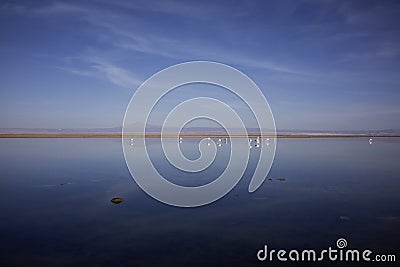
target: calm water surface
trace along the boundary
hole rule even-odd
[[[399,261],[400,232],[400,138],[376,138],[371,146],[365,138],[343,138],[339,139],[279,139],[274,163],[266,181],[254,194],[248,194],[247,189],[257,158],[257,149],[252,149],[250,163],[241,181],[228,195],[216,202],[200,208],[176,208],[161,203],[146,195],[133,181],[125,164],[120,139],[0,139],[0,186],[1,194],[0,233],[1,239],[0,266],[252,266],[283,265],[279,263],[259,263],[255,255],[265,244],[274,249],[301,249],[306,248],[323,249],[334,245],[339,237],[345,237],[350,248],[369,249],[382,254],[396,254]],[[148,140],[148,146],[154,164],[160,172],[175,183],[194,186],[209,183],[223,171],[229,157],[229,144],[219,148],[217,159],[211,167],[190,177],[167,163],[156,140]],[[198,158],[197,140],[184,139],[182,146],[184,154],[190,158]],[[117,206],[109,201],[114,197],[122,197],[126,200]],[[275,180],[284,176],[285,181]]]

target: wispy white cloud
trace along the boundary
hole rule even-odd
[[[126,88],[131,88],[136,87],[144,81],[138,78],[136,74],[124,68],[120,67],[116,65],[98,58],[87,58],[80,60],[84,60],[86,67],[75,67],[56,66],[55,68],[81,76],[92,77],[105,80],[119,87]]]
[[[372,27],[378,27],[398,22],[398,17],[400,13],[399,9],[400,5],[398,2],[394,2],[388,5],[384,2],[372,2],[372,4],[365,5],[362,1],[358,2],[344,1],[346,2],[341,3],[339,10],[344,17],[346,23],[350,25],[368,25]]]
[[[199,1],[183,1],[171,0],[173,1],[155,0],[151,1],[145,0],[137,0],[135,1],[114,1],[114,4],[123,8],[133,10],[139,11],[143,11],[173,15],[194,18],[203,19],[207,19],[211,14],[209,13],[218,13],[220,8],[217,2],[210,2],[206,4]]]
[[[90,70],[86,70],[82,69],[68,67],[58,66],[55,67],[55,68],[68,72],[78,75],[83,76],[92,77],[96,75],[96,73]]]
[[[141,84],[141,80],[136,78],[134,74],[129,71],[125,69],[109,63],[108,62],[104,62],[97,60],[99,61],[93,61],[93,64],[90,66],[102,74],[112,83],[125,88],[131,88]]]
[[[53,15],[71,13],[69,14],[79,13],[83,13],[87,12],[87,9],[83,7],[71,4],[67,2],[53,2],[49,5],[33,9],[31,9],[33,12],[44,15],[45,14],[49,14]]]
[[[264,59],[257,59],[241,55],[240,53],[228,52],[220,47],[207,43],[201,43],[188,40],[184,42],[174,39],[143,33],[137,31],[124,29],[123,27],[114,25],[103,21],[92,21],[93,24],[108,30],[113,37],[111,42],[115,46],[137,52],[172,58],[185,59],[196,59],[217,61],[221,61],[225,63],[262,69],[289,74],[310,76],[315,75],[310,72],[304,71],[270,62]]]
[[[309,71],[304,71],[305,67],[299,68],[276,63],[262,57],[258,58],[244,55],[242,51],[238,52],[232,51],[228,52],[222,47],[209,40],[199,42],[198,40],[180,40],[158,34],[144,32],[140,28],[131,26],[136,18],[133,19],[120,13],[114,14],[112,10],[106,10],[99,8],[94,9],[83,5],[74,4],[67,2],[57,1],[50,4],[31,8],[29,9],[33,14],[48,15],[53,15],[66,14],[75,15],[86,21],[94,27],[93,33],[103,40],[108,40],[109,44],[117,48],[121,48],[130,51],[158,56],[183,60],[192,60],[196,59],[218,61],[230,64],[261,69],[265,70],[293,75],[314,75]],[[206,8],[202,5],[196,3],[180,2],[150,1],[152,2],[142,1],[136,2],[116,1],[117,6],[134,10],[156,12],[178,16],[206,18],[206,15],[210,12],[219,13],[221,7],[217,5],[213,8]],[[99,70],[112,69],[101,66]],[[25,11],[29,8],[23,7]],[[124,69],[120,68],[120,72]]]
[[[294,79],[317,79],[321,77],[321,72],[317,70],[311,70],[304,66],[292,64],[288,60],[284,63],[276,62],[264,56],[257,57],[251,56],[251,51],[236,51],[232,49],[228,50],[222,45],[215,42],[213,38],[197,40],[173,38],[164,34],[146,31],[140,27],[141,18],[122,13],[117,9],[104,10],[101,5],[91,8],[88,3],[84,4],[57,1],[50,4],[31,8],[33,14],[50,15],[68,14],[77,16],[91,27],[91,33],[103,42],[107,42],[111,50],[122,51],[145,54],[184,61],[189,60],[208,60],[217,61],[242,67],[249,67],[263,70]],[[204,17],[210,11],[218,13],[218,4],[214,9],[202,8],[198,3],[178,2],[167,3],[163,1],[137,1],[133,2],[117,1],[116,3],[120,8],[138,11],[157,12],[169,15],[180,16],[196,16],[196,18]],[[93,74],[93,76],[106,78],[111,82],[125,87],[134,81],[138,82],[137,78],[132,79],[135,75],[120,65],[98,52],[97,58],[102,60],[103,64],[93,63],[90,70],[104,75]],[[400,52],[396,43],[384,45],[379,41],[376,46],[368,51],[346,51],[338,61],[362,61],[373,58],[389,59],[399,56]],[[345,41],[351,38],[362,38],[371,37],[369,32],[362,30],[355,32],[340,32],[327,38],[328,42],[337,41]],[[344,4],[340,9],[346,19],[354,14],[353,9]],[[85,62],[88,55],[82,52],[81,58]],[[317,25],[318,31],[324,30],[324,25]],[[75,67],[73,73],[81,75]],[[84,74],[88,70],[79,70]],[[118,76],[123,81],[117,81]]]
[[[400,56],[400,49],[396,43],[390,42],[381,42],[383,43],[375,44],[373,48],[372,48],[367,51],[356,51],[349,53],[345,54],[343,58],[344,61],[355,61],[355,60],[359,61],[364,62],[367,60],[374,60],[375,62],[380,59],[382,60],[386,60],[386,59],[390,60],[396,58]]]
[[[83,13],[89,10],[78,5],[76,5],[66,2],[56,1],[48,4],[41,5],[41,4],[35,3],[32,5],[25,5],[21,3],[5,3],[0,6],[1,9],[6,10],[12,11],[23,14],[42,15],[51,15],[68,14],[72,14]]]

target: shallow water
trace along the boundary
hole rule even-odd
[[[255,193],[249,194],[247,189],[257,158],[257,149],[252,149],[249,167],[239,184],[226,196],[212,204],[197,208],[176,208],[158,202],[142,191],[133,180],[125,164],[120,139],[0,139],[0,201],[1,205],[0,222],[1,245],[0,266],[51,266],[241,266],[260,265],[255,255],[265,244],[276,249],[326,248],[330,246],[334,247],[337,239],[343,236],[351,248],[370,249],[375,253],[398,254],[400,240],[400,138],[377,138],[371,146],[366,138],[317,139],[279,139],[274,163],[267,179]],[[148,145],[150,152],[154,154],[153,162],[162,174],[171,177],[172,182],[195,186],[208,183],[220,174],[228,160],[229,146],[219,148],[216,161],[210,168],[190,178],[167,163],[161,154],[157,141],[149,140]],[[198,157],[197,140],[184,139],[182,146],[184,154],[193,158]],[[110,202],[113,197],[123,197],[125,201],[117,205]],[[284,176],[284,181],[275,180]]]

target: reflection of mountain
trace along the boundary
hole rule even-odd
[[[0,133],[7,134],[57,134],[55,133],[64,134],[86,134],[103,134],[122,133],[122,127],[111,127],[109,128],[66,128],[62,129],[50,128],[0,128]],[[307,130],[301,129],[291,130],[281,129],[277,130],[277,134],[282,135],[355,135],[382,136],[400,136],[400,129],[370,130]],[[185,127],[182,131],[183,134],[226,134],[223,128],[215,127]],[[160,133],[161,127],[152,125],[148,125],[146,132],[150,134],[153,133]],[[259,130],[255,128],[249,128],[248,131],[251,134],[258,134]],[[164,130],[167,133],[174,133],[178,130],[172,128]],[[237,133],[239,130],[233,130],[233,134]],[[132,126],[134,130],[136,127]]]

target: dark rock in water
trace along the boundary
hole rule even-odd
[[[118,197],[114,197],[116,198],[112,198],[111,201],[111,202],[115,204],[119,204],[123,202],[124,200],[125,199]]]
[[[63,186],[67,184],[66,182],[65,182],[63,183],[58,184],[61,186]]]
[[[285,178],[276,178],[276,180],[281,181],[285,181],[287,179]]]
[[[272,180],[272,178],[268,178],[268,180]]]

